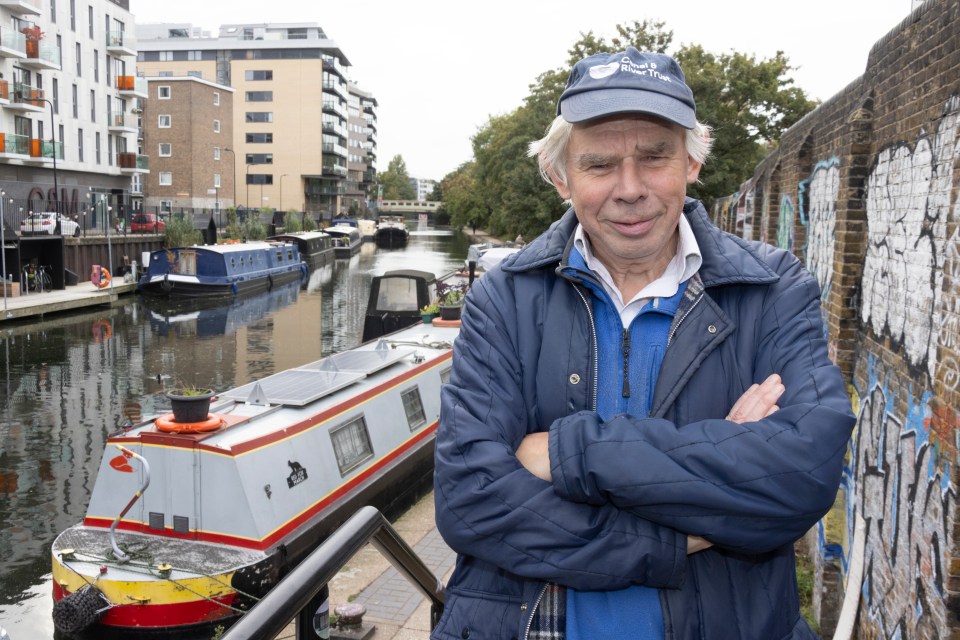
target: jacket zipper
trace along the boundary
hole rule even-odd
[[[623,330],[622,348],[623,360],[623,373],[622,396],[624,398],[630,398],[629,371],[630,341],[629,329],[625,328]]]
[[[533,617],[536,613],[536,611],[540,604],[545,594],[548,587],[548,583],[544,583],[535,601],[523,634],[523,640],[528,640],[531,627],[532,627]]]
[[[686,318],[694,309],[703,297],[704,293],[702,291],[689,308],[672,328],[668,336],[667,347],[669,347],[676,332]]]
[[[578,294],[583,302],[587,311],[591,329],[592,336],[593,356],[592,403],[591,410],[595,412],[597,405],[597,385],[596,383],[598,375],[598,341],[596,331],[595,322],[590,305],[579,287],[574,286],[575,290]]]

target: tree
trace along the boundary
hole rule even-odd
[[[416,199],[416,193],[414,187],[410,184],[410,180],[405,163],[401,155],[397,154],[389,163],[387,170],[378,174],[378,182],[383,188],[382,198],[392,200],[412,200]]]

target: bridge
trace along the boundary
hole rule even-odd
[[[433,201],[403,200],[383,200],[379,208],[380,212],[385,214],[424,213],[434,213],[442,206],[443,202]]]

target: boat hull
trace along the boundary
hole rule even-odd
[[[409,234],[405,229],[385,228],[379,228],[375,236],[375,240],[378,247],[387,248],[398,248],[405,247],[408,242]]]
[[[170,274],[142,280],[139,286],[140,292],[148,296],[165,297],[231,297],[265,292],[276,286],[300,280],[304,277],[304,270],[299,269],[274,272],[260,276],[220,281]]]

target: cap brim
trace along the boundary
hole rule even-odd
[[[587,91],[568,96],[561,101],[559,107],[560,114],[567,122],[577,123],[622,113],[640,113],[653,115],[677,124],[687,129],[693,129],[696,124],[696,115],[694,109],[680,100],[655,92],[623,88]]]

